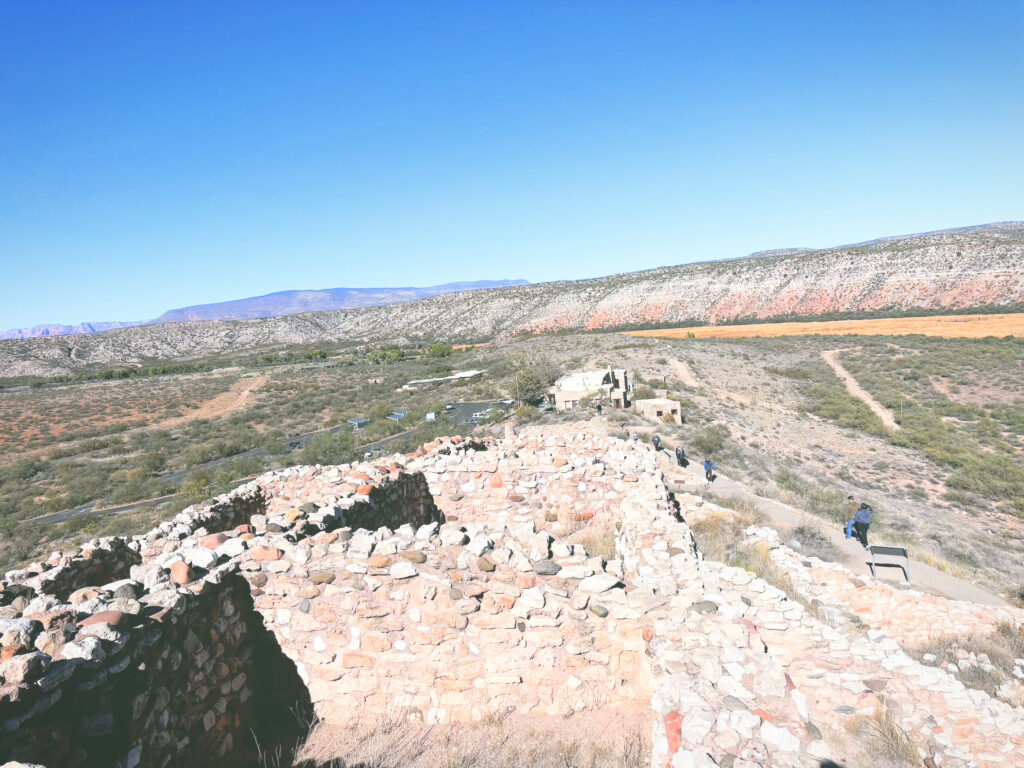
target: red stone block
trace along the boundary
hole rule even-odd
[[[20,643],[5,646],[0,649],[0,662],[6,661],[16,655],[27,652],[32,649]]]
[[[32,619],[41,622],[44,631],[49,631],[64,625],[75,622],[80,614],[74,610],[57,610],[43,613],[27,615],[24,618]]]
[[[184,585],[192,582],[195,578],[194,573],[189,565],[183,561],[177,561],[170,566],[170,575],[171,581],[179,585]]]
[[[100,611],[79,622],[77,625],[82,627],[96,624],[105,623],[117,629],[122,629],[131,626],[136,618],[132,615],[117,611]]]
[[[342,657],[341,663],[343,667],[349,668],[356,667],[370,667],[374,666],[374,658],[371,654],[361,653],[345,653]]]
[[[250,550],[250,555],[253,560],[262,562],[279,560],[284,554],[282,550],[273,547],[263,546],[259,546]]]
[[[665,726],[669,752],[669,759],[666,763],[666,766],[670,764],[672,758],[679,750],[681,743],[681,727],[684,719],[683,715],[677,712],[670,712],[665,718],[664,722]]]
[[[205,537],[201,540],[200,545],[208,549],[213,550],[217,549],[222,544],[227,541],[229,537],[223,533],[218,533],[214,534],[211,534]]]

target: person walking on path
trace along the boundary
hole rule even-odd
[[[864,549],[868,549],[868,539],[867,537],[873,511],[867,503],[862,503],[855,515],[853,526],[854,534]]]
[[[714,472],[714,462],[710,457],[706,457],[703,464],[706,480],[710,484],[715,479]]]
[[[661,438],[657,435],[653,435],[652,442],[653,446],[656,451],[660,451],[661,445]]]
[[[679,467],[686,467],[688,463],[686,456],[685,448],[680,445],[675,448],[675,456]]]
[[[858,510],[858,505],[854,499],[854,495],[849,495],[844,508],[846,518],[845,529],[845,534],[847,539],[851,539],[852,535],[853,525],[856,514]]]

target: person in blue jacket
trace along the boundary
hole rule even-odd
[[[714,461],[707,456],[704,461],[703,466],[705,473],[706,479],[708,483],[712,482],[715,478],[714,473]]]
[[[853,526],[854,534],[865,549],[869,546],[867,537],[873,511],[867,503],[862,503],[855,516]]]

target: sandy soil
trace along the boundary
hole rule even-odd
[[[849,393],[863,402],[879,417],[887,428],[894,430],[900,429],[892,414],[872,397],[841,364],[838,358],[840,353],[848,350],[829,350],[820,352],[821,356],[844,384]]]
[[[683,383],[669,366],[673,358],[685,359],[701,384],[684,392],[691,404],[684,409],[686,423],[678,430],[681,436],[692,436],[709,423],[725,425],[741,456],[718,456],[722,471],[747,484],[756,494],[772,496],[782,493],[774,479],[782,466],[817,484],[870,502],[878,515],[880,526],[915,542],[916,549],[970,568],[974,581],[1001,595],[1024,583],[1024,559],[1019,558],[1024,541],[1024,520],[990,509],[962,509],[946,498],[948,472],[917,451],[891,444],[882,437],[864,433],[821,419],[807,411],[802,380],[777,373],[794,366],[825,365],[819,354],[838,344],[829,339],[745,340],[633,338],[631,342],[617,333],[591,336],[553,337],[523,343],[555,359],[567,359],[576,353],[580,364],[597,356],[633,370],[641,378],[661,379],[668,372],[679,385]],[[669,435],[667,426],[661,428],[664,437]]]
[[[914,334],[952,338],[981,338],[987,336],[1024,336],[1024,313],[1012,314],[966,315],[807,322],[793,322],[663,329],[625,332],[626,334],[641,337],[684,338],[735,338],[822,335],[909,335]]]
[[[674,376],[687,386],[695,388],[700,387],[700,382],[690,366],[684,361],[677,359],[673,359],[670,364],[670,368]]]
[[[266,377],[260,376],[252,378],[243,378],[235,382],[228,391],[220,394],[203,403],[197,408],[184,415],[165,419],[152,425],[153,428],[173,428],[194,420],[218,418],[228,414],[244,406],[249,400],[254,390],[266,383]]]

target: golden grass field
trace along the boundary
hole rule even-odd
[[[673,328],[624,332],[628,335],[643,337],[676,338],[736,338],[823,335],[918,335],[952,338],[980,338],[989,336],[1002,337],[1009,336],[1024,337],[1024,313],[1005,314],[962,315],[827,321],[791,322]]]

